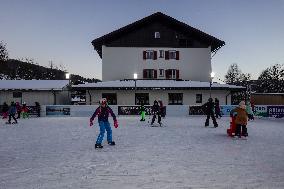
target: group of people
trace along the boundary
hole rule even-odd
[[[2,119],[7,119],[5,118],[9,117],[7,124],[11,124],[11,119],[13,118],[14,122],[12,122],[14,124],[18,123],[17,120],[18,119],[22,116],[23,118],[27,118],[28,116],[28,109],[25,103],[21,106],[17,101],[16,103],[12,101],[9,107],[5,101],[2,107]]]
[[[233,116],[236,126],[235,136],[241,138],[242,136],[246,137],[248,136],[247,129],[247,124],[249,120],[254,120],[253,112],[251,106],[251,105],[248,101],[246,106],[245,101],[240,101],[239,106],[231,110],[230,115],[232,118]],[[209,120],[211,116],[215,128],[218,127],[218,123],[217,123],[216,119],[219,115],[221,118],[221,113],[218,99],[215,99],[215,103],[214,103],[212,98],[209,98],[208,101],[202,107],[204,111],[207,116],[205,123],[205,127],[209,127]],[[215,117],[216,114],[216,118]]]
[[[100,129],[100,132],[98,136],[96,141],[95,148],[103,148],[102,143],[104,136],[105,132],[107,132],[107,141],[109,145],[116,145],[112,138],[112,130],[110,124],[108,120],[109,115],[113,116],[114,127],[118,129],[118,122],[115,115],[112,110],[107,104],[107,99],[104,98],[100,100],[100,105],[95,111],[90,119],[90,127],[93,126],[93,122],[96,117],[98,117],[98,121]],[[230,116],[234,116],[237,127],[236,130],[236,136],[240,137],[243,136],[245,137],[248,136],[247,129],[247,123],[249,116],[252,112],[248,111],[244,101],[241,101],[238,107],[237,107],[231,111]],[[213,121],[214,127],[219,127],[215,117],[221,117],[221,111],[219,105],[219,100],[216,98],[214,103],[212,98],[209,98],[207,102],[202,106],[204,112],[207,116],[205,123],[205,126],[208,127],[209,123],[210,116]],[[153,105],[151,109],[151,112],[153,116],[151,122],[152,126],[158,116],[158,122],[161,127],[161,117],[164,117],[165,115],[164,107],[162,102],[160,99],[159,101],[155,100]],[[141,121],[145,121],[146,109],[142,103],[139,112],[141,116]]]
[[[16,102],[16,103],[12,101],[10,105],[10,106],[5,102],[3,103],[2,108],[2,119],[4,119],[8,118],[8,120],[7,124],[11,124],[11,123],[15,124],[19,122],[17,120],[21,118],[25,118],[24,119],[29,117],[29,109],[26,104],[25,101],[22,105],[18,102]],[[37,111],[37,115],[39,118],[40,114],[40,104],[37,102],[35,102],[35,106]],[[11,122],[13,118],[14,122]]]
[[[153,115],[151,123],[151,125],[153,125],[157,117],[158,117],[158,122],[160,126],[162,125],[161,121],[162,120],[160,119],[165,117],[165,107],[163,105],[162,99],[161,101],[159,98],[158,102],[156,99],[154,102],[152,107],[151,108],[151,114]],[[146,111],[146,109],[143,103],[140,106],[139,111],[139,115],[140,113],[141,117],[140,121],[145,121]]]

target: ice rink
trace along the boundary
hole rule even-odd
[[[219,128],[212,128],[212,121],[209,128],[204,128],[205,117],[168,117],[163,120],[165,127],[149,127],[148,122],[140,122],[138,117],[118,117],[119,128],[113,128],[113,138],[117,145],[109,147],[104,139],[104,149],[95,149],[94,144],[99,131],[97,119],[93,127],[89,127],[89,118],[83,117],[60,117],[58,118],[32,118],[24,120],[19,120],[19,124],[11,125],[6,125],[4,120],[0,120],[0,189],[31,189],[35,188],[54,189],[72,188],[77,189],[82,188],[99,189],[103,188],[112,189],[133,189],[137,188],[150,189],[155,188],[164,189],[181,188],[185,189],[194,188],[241,188],[263,188],[267,189],[284,188],[284,119],[258,119],[248,123],[248,130],[249,136],[247,140],[234,140],[226,136],[226,130],[229,126],[229,118],[227,117],[218,120]]]

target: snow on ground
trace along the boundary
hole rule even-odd
[[[204,117],[169,117],[162,121],[167,127],[147,127],[147,121],[141,124],[138,117],[118,117],[120,128],[112,130],[117,146],[108,146],[105,142],[103,150],[94,149],[94,145],[98,132],[98,124],[91,128],[88,125],[88,118],[75,117],[61,118],[32,118],[25,120],[20,120],[18,125],[7,125],[0,119],[0,189],[23,189],[42,188],[51,189],[72,188],[76,189],[80,188],[111,189],[124,188],[129,189],[142,188],[146,189],[155,188],[163,189],[170,188],[284,188],[284,129],[283,120],[264,120],[258,119],[249,123],[248,130],[250,137],[246,140],[233,140],[225,135],[229,122],[228,116],[219,120],[219,128],[204,128]]]

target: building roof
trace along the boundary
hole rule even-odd
[[[136,88],[140,90],[147,90],[151,89],[162,90],[171,90],[188,89],[192,89],[199,90],[197,89],[208,90],[210,87],[210,82],[190,81],[165,80],[137,80],[136,83]],[[117,80],[115,81],[109,81],[93,83],[84,83],[86,84],[73,85],[72,88],[83,89],[109,90],[117,89],[120,90],[133,90],[135,87],[135,81],[133,80]],[[212,87],[211,85],[212,90],[243,90],[246,88],[240,86],[224,84],[216,83],[212,83]]]
[[[69,81],[67,80],[0,80],[0,90],[61,90],[69,84]]]
[[[185,34],[192,33],[194,33],[196,37],[200,40],[205,41],[209,48],[210,45],[211,47],[211,51],[214,52],[216,51],[224,45],[225,45],[225,42],[218,39],[208,34],[190,26],[171,17],[160,12],[157,12],[153,14],[135,22],[125,26],[119,29],[107,34],[92,41],[92,44],[97,52],[102,58],[102,45],[104,45],[109,42],[115,40],[128,33],[134,30],[138,29],[147,24],[152,23],[155,21],[166,23],[172,28]]]

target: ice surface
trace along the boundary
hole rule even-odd
[[[109,146],[104,142],[104,148],[100,150],[94,149],[94,145],[98,132],[98,125],[96,120],[94,127],[89,127],[88,118],[75,117],[53,118],[32,118],[24,120],[19,120],[19,124],[13,125],[6,125],[4,120],[0,120],[0,189],[24,189],[41,188],[50,189],[73,188],[117,189],[154,188],[164,189],[171,188],[284,188],[284,134],[283,119],[275,120],[265,120],[258,119],[248,124],[249,140],[233,140],[225,135],[229,122],[229,117],[218,120],[219,128],[204,128],[204,117],[168,117],[162,120],[166,127],[148,127],[148,116],[146,122],[140,122],[138,117],[118,117],[119,125],[118,129],[113,128],[113,137],[117,145]]]

